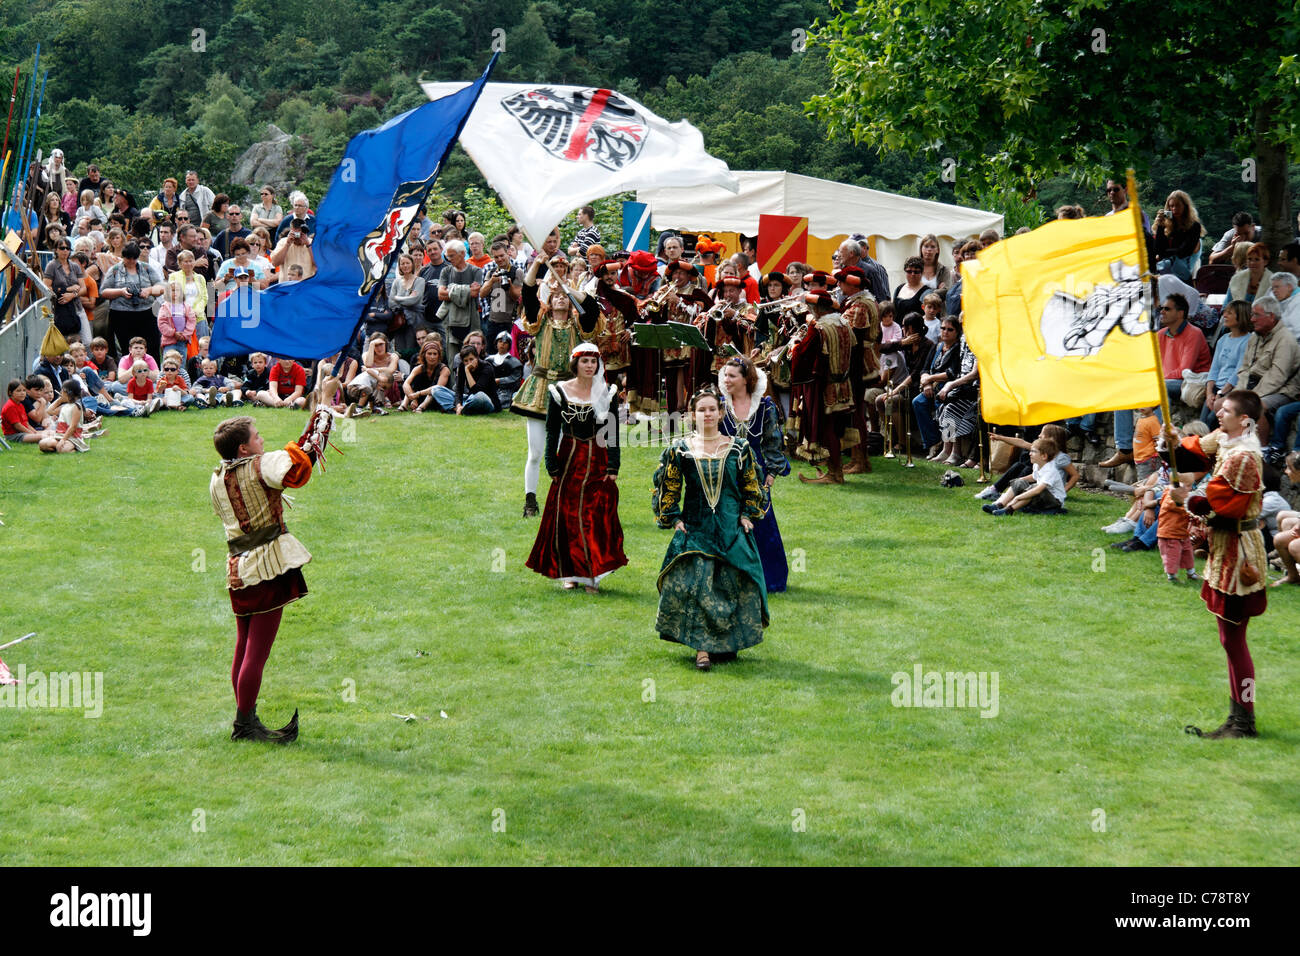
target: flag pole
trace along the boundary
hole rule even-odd
[[[1155,369],[1158,380],[1158,391],[1163,422],[1168,429],[1173,427],[1170,402],[1164,376],[1158,339],[1159,327],[1155,320],[1159,303],[1159,292],[1158,277],[1152,271],[1149,275],[1149,335],[1154,357]],[[1135,172],[1131,167],[1127,169],[1127,182],[1126,186],[1130,209],[1132,213],[1137,241],[1139,264],[1139,275],[1148,275],[1149,264],[1147,256],[1141,209],[1138,202]],[[1180,483],[1176,465],[1174,447],[1169,448],[1171,482],[1176,485]]]

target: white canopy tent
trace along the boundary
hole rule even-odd
[[[687,187],[642,189],[637,192],[637,200],[650,205],[653,228],[693,232],[758,234],[760,214],[809,217],[809,256],[814,265],[828,265],[833,245],[854,233],[863,233],[873,240],[874,257],[887,268],[895,284],[902,281],[902,265],[906,258],[917,254],[921,236],[932,233],[940,238],[941,260],[952,266],[951,240],[976,235],[989,228],[1002,232],[1003,216],[991,212],[914,198],[780,171],[733,171],[741,183],[738,195],[712,185]]]

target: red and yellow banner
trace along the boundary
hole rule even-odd
[[[808,218],[776,215],[761,214],[759,218],[758,253],[758,264],[765,275],[773,271],[783,271],[790,262],[807,262],[808,242]]]

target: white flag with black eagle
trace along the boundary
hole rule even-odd
[[[737,193],[740,185],[725,163],[706,152],[701,132],[685,120],[670,123],[631,99],[611,90],[586,87],[531,84],[488,83],[463,129],[459,141],[535,245],[573,210],[595,199],[625,191],[655,186],[666,187],[714,184]],[[423,89],[432,101],[453,94],[467,83],[423,83]]]

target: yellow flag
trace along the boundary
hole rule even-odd
[[[1159,405],[1160,392],[1133,217],[1124,215],[1053,221],[1034,231],[998,242],[962,265],[966,340],[979,362],[983,417],[994,424],[1033,425],[1094,412]]]

